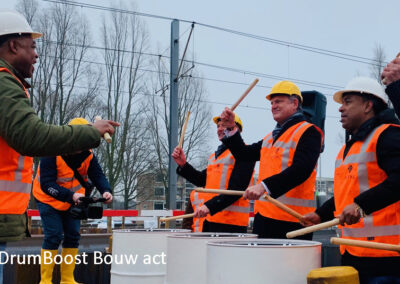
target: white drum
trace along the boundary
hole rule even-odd
[[[113,230],[111,275],[111,284],[130,284],[134,283],[147,284],[163,284],[165,279],[166,269],[167,245],[167,236],[171,234],[182,233],[187,233],[191,230],[163,229],[139,229],[135,230]]]
[[[310,270],[321,267],[321,243],[317,242],[298,240],[276,239],[260,239],[253,241],[208,242],[207,247],[207,284],[240,284],[247,283],[256,284],[277,283],[292,284],[296,283],[301,284],[307,283],[307,275]]]
[[[207,242],[221,240],[222,241],[245,239],[256,239],[258,235],[252,234],[228,233],[190,233],[188,234],[181,234],[171,235],[167,237],[167,248],[168,256],[166,284],[205,284],[207,279],[206,272],[206,262]]]

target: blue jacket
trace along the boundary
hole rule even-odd
[[[68,189],[61,186],[56,183],[57,177],[57,172],[56,157],[46,157],[40,159],[40,179],[41,189],[47,194],[60,201],[73,203],[72,197],[74,193]],[[87,173],[90,180],[102,195],[105,192],[111,192],[111,187],[101,168],[95,155],[93,153],[93,158],[90,163]],[[85,151],[78,154],[65,156],[62,157],[69,167],[74,168],[79,168],[83,161],[90,155],[90,151]]]

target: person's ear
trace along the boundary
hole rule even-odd
[[[371,113],[369,112],[373,111],[373,102],[369,100],[370,101],[366,101],[365,106],[365,113]]]
[[[8,41],[8,45],[9,49],[12,53],[16,54],[18,50],[18,41],[16,39],[12,39]]]

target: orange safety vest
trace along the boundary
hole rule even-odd
[[[322,131],[316,126],[305,121],[302,121],[290,127],[273,143],[272,131],[263,140],[262,147],[260,153],[260,162],[258,184],[267,178],[280,173],[292,165],[293,159],[299,140],[308,128],[314,127],[323,135]],[[276,199],[296,211],[302,215],[312,212],[314,212],[316,203],[314,194],[315,190],[316,170],[315,167],[312,173],[307,180]],[[263,198],[255,201],[254,212],[266,217],[278,220],[293,222],[300,222],[296,218],[278,208],[274,205]],[[320,152],[320,149],[315,150]]]
[[[376,152],[377,142],[382,132],[390,126],[400,127],[399,125],[384,124],[374,129],[367,137],[364,141],[357,141],[352,145],[344,159],[343,158],[345,147],[344,145],[337,156],[335,167],[334,184],[335,217],[340,215],[345,207],[354,202],[355,197],[383,182],[387,177],[386,173],[380,168],[377,161]],[[383,243],[394,244],[399,244],[400,240],[400,201],[392,204],[361,219],[358,223],[351,225],[339,226],[342,230],[342,237],[350,239],[374,241]],[[340,250],[342,254],[347,250],[351,255],[362,257],[386,257],[399,256],[398,253],[389,251],[341,245]]]
[[[209,157],[207,169],[207,175],[205,188],[227,190],[229,184],[229,180],[235,163],[235,159],[229,150],[226,150],[215,159],[215,154],[213,154]],[[249,217],[249,201],[241,198],[231,205],[227,207],[222,211],[215,214],[213,216],[209,215],[206,218],[207,221],[211,222],[235,225],[240,226],[247,226]],[[216,194],[206,194],[202,196],[205,198],[205,202],[218,195]]]
[[[2,156],[0,160],[0,214],[23,214],[27,209],[29,201],[32,182],[32,174],[33,158],[31,157],[22,156],[11,147],[7,143],[1,136],[0,138],[0,147]],[[8,72],[20,83],[29,99],[29,94],[21,81],[10,71],[6,68],[0,68],[0,72]]]
[[[190,198],[193,210],[194,211],[198,208],[204,204],[205,200],[207,194],[205,193],[195,192],[197,191],[193,190],[190,195]],[[204,220],[205,220],[205,217],[201,218],[197,218],[193,217],[192,230],[192,232],[202,232]]]
[[[73,170],[65,163],[61,156],[57,156],[56,159],[57,174],[57,178],[56,182],[58,185],[68,189],[73,192],[85,194],[85,190],[76,178],[75,178]],[[33,187],[33,194],[36,199],[43,203],[45,203],[60,211],[65,211],[69,209],[71,205],[70,203],[60,201],[47,194],[41,189],[40,182],[40,166],[38,172],[34,180]],[[84,180],[87,182],[88,178],[87,174],[90,163],[93,157],[93,153],[91,153],[84,161],[78,169],[78,171]]]

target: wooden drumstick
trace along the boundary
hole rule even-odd
[[[339,224],[339,220],[340,219],[336,218],[335,219],[315,225],[311,226],[301,229],[289,232],[286,235],[287,238],[292,238],[303,235],[320,230],[334,226]]]
[[[386,78],[382,78],[382,83],[385,85],[387,85]],[[396,57],[396,58],[400,58],[400,52],[399,52]]]
[[[400,245],[397,245],[382,243],[367,241],[356,240],[339,238],[335,237],[333,237],[329,240],[332,244],[345,245],[361,247],[368,248],[384,250],[388,250],[393,251],[400,252]]]
[[[184,124],[183,128],[179,142],[178,147],[182,148],[185,134],[189,118],[190,114],[190,111],[188,111],[187,114]]]
[[[182,215],[169,217],[161,218],[160,219],[161,222],[165,222],[173,220],[188,218],[192,218],[194,215],[194,213],[189,213],[191,214],[184,214]]]
[[[264,198],[282,210],[296,218],[301,221],[303,216],[294,210],[285,205],[279,201],[267,195],[264,195]],[[198,189],[194,189],[199,192],[212,193],[228,195],[232,195],[243,196],[244,192],[242,191],[227,190],[215,189],[208,189],[196,188]]]
[[[103,136],[103,137],[107,143],[111,143],[112,141],[112,139],[109,133],[107,131]],[[96,116],[95,119],[95,121],[102,120],[101,116]]]
[[[259,81],[259,80],[257,77],[252,83],[246,90],[238,100],[233,105],[231,108],[231,111],[234,111],[236,108],[247,95],[254,87]]]

